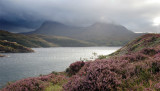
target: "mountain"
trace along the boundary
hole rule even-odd
[[[112,24],[108,23],[96,23],[90,26],[86,27],[79,27],[69,26],[61,23],[55,22],[44,22],[38,29],[32,32],[27,33],[30,34],[37,34],[52,35],[61,36],[65,36],[76,39],[83,40],[95,43],[101,46],[107,45],[116,46],[124,45],[124,44],[138,36],[142,35],[134,33],[123,26],[121,25]]]
[[[22,53],[35,52],[31,49],[26,47],[16,43],[17,42],[10,42],[6,40],[0,40],[0,53]]]
[[[66,37],[58,36],[54,36],[38,35],[33,34],[31,35],[27,35],[12,33],[6,31],[0,30],[0,40],[5,40],[13,42],[17,42],[19,44],[23,45],[27,47],[54,47],[61,46],[68,47],[83,46],[93,46],[96,44],[88,42],[80,40],[78,40]]]

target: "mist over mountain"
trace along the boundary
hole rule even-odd
[[[133,32],[129,30],[123,26],[122,25],[118,25],[110,23],[106,23],[98,22],[91,25],[87,27],[78,27],[66,25],[58,22],[54,22],[49,21],[45,22],[36,30],[32,32],[27,33],[30,34],[40,34],[49,35],[64,36],[77,39],[83,40],[91,42],[96,43],[103,46],[104,45],[122,45],[126,43],[134,38],[138,36],[140,36],[140,34],[136,34]]]

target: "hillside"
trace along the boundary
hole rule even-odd
[[[13,89],[16,90],[20,90],[20,88],[31,90],[40,91],[49,91],[53,90],[62,91],[159,91],[160,89],[160,41],[159,43],[160,38],[160,34],[147,34],[140,37],[129,43],[116,52],[112,54],[109,58],[105,59],[99,58],[99,59],[83,62],[85,61],[78,61],[74,63],[72,63],[66,71],[67,72],[62,72],[58,73],[54,72],[51,74],[43,76],[33,78],[23,79],[10,84],[1,90],[4,91],[9,91]],[[32,83],[33,84],[28,84],[28,83]]]
[[[57,46],[55,44],[51,43],[48,42],[42,39],[37,37],[35,38],[29,37],[25,35],[21,34],[17,34],[8,32],[6,31],[0,30],[0,40],[7,40],[13,42],[17,42],[19,44],[29,47],[46,47]]]
[[[39,34],[52,35],[61,36],[65,36],[76,39],[80,40],[84,40],[87,41],[92,42],[99,45],[100,46],[120,46],[125,44],[129,41],[135,38],[136,37],[141,35],[142,34],[138,34],[134,33],[123,26],[121,25],[112,24],[108,23],[96,23],[87,27],[77,27],[73,26],[65,25],[61,23],[55,22],[44,22],[38,29],[32,32],[27,33],[30,34]]]
[[[30,37],[36,38],[34,37],[40,38],[50,43],[54,43],[55,44],[58,46],[65,47],[82,47],[91,46],[95,46],[96,44],[89,42],[81,40],[79,40],[67,37],[60,36],[56,36],[44,35],[27,35]]]
[[[26,47],[16,43],[17,42],[11,42],[4,40],[0,40],[0,53],[22,53],[35,52],[31,49]]]
[[[160,47],[160,34],[146,34],[137,38],[131,42],[127,44],[123,47],[114,53],[110,55],[114,55],[112,56],[116,55],[120,55],[119,56],[126,54],[129,54],[133,52],[137,52],[144,49],[145,47],[146,49],[149,48],[159,49]]]
[[[74,39],[66,37],[57,36],[53,36],[39,35],[28,35],[18,34],[12,33],[5,31],[0,30],[0,40],[7,40],[13,42],[17,42],[19,44],[29,47],[52,47],[61,46],[68,47],[73,46],[71,47],[80,46],[94,46],[95,44],[84,41]]]
[[[160,59],[159,61],[160,55],[160,41],[159,43],[160,38],[160,34],[147,34],[140,37],[129,43],[116,52],[110,55],[110,57],[106,59],[98,59],[94,61],[83,62],[79,61],[74,63],[70,65],[68,73],[72,75],[68,83],[63,86],[64,90],[68,90],[70,91],[75,90],[92,91],[90,90],[95,91],[117,90],[124,91],[122,90],[133,91],[156,91],[160,90]]]

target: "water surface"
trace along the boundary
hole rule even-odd
[[[55,47],[53,48],[33,48],[34,51],[35,49],[35,53],[3,53],[9,57],[1,57],[0,60],[0,88],[10,81],[13,81],[28,77],[33,77],[38,76],[41,74],[48,74],[52,72],[53,71],[59,71],[57,72],[63,71],[72,63],[81,59],[85,58],[90,59],[88,58],[92,57],[94,52],[98,54],[99,55],[106,55],[111,53],[115,51],[121,47]]]

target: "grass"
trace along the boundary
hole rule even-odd
[[[62,86],[58,85],[52,85],[48,87],[44,90],[47,91],[62,91]]]

